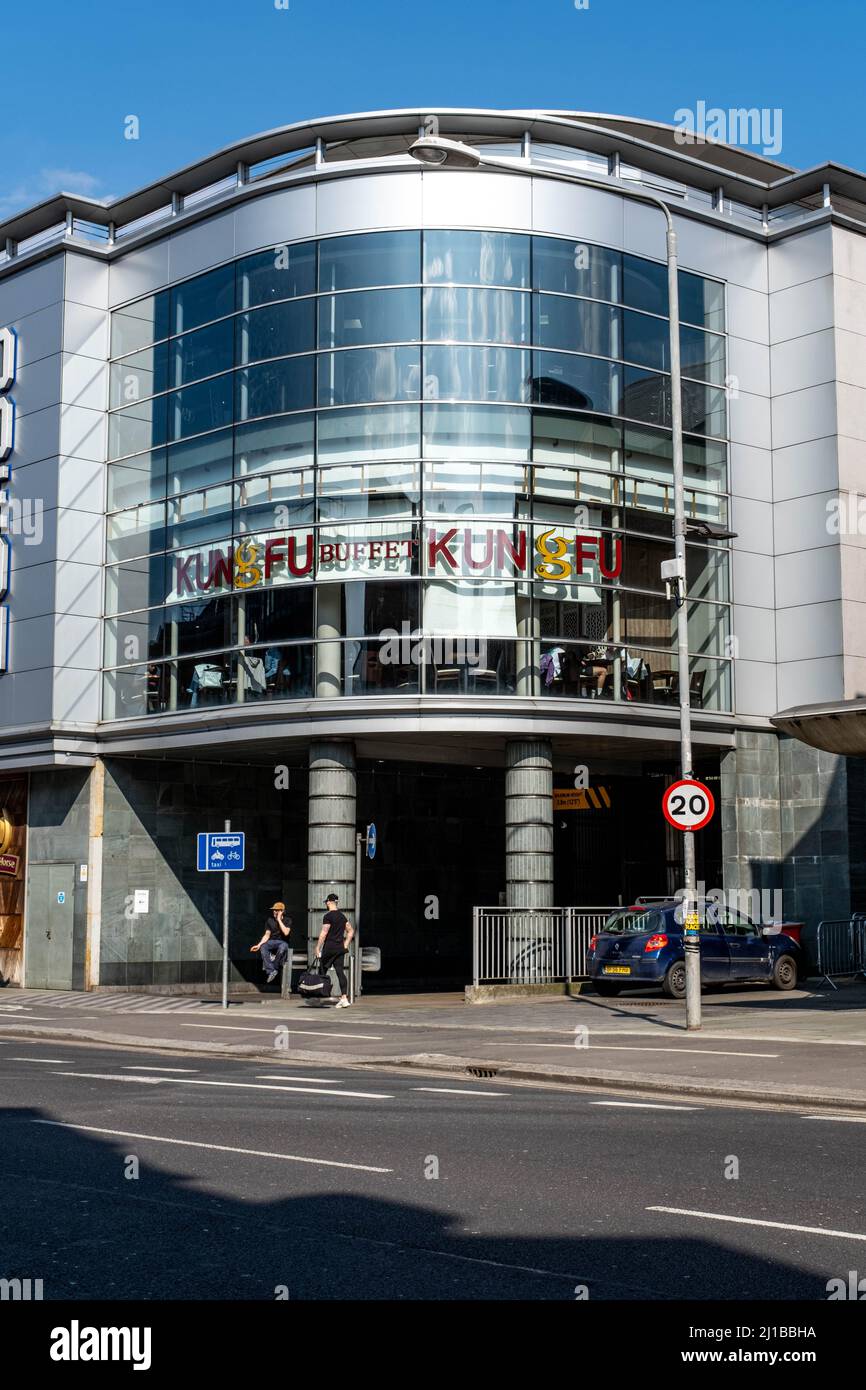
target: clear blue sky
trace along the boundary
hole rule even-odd
[[[277,9],[273,0],[40,0],[29,5],[11,4],[0,33],[3,55],[0,217],[64,187],[97,197],[120,196],[242,136],[313,116],[400,106],[524,107],[625,113],[674,123],[674,112],[703,100],[711,107],[780,107],[784,115],[781,161],[802,167],[829,159],[866,169],[866,136],[860,107],[866,49],[866,6],[859,0],[591,0],[586,11],[569,0],[289,0],[289,10]],[[140,117],[141,139],[123,139],[124,116]]]

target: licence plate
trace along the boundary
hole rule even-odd
[[[627,966],[603,966],[602,970],[602,974],[607,975],[631,975],[631,968]]]

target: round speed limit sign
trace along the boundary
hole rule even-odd
[[[698,780],[679,780],[666,789],[663,798],[662,807],[665,817],[673,827],[682,831],[693,831],[700,830],[709,823],[715,813],[715,801],[712,793],[706,785]]]

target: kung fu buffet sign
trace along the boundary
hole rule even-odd
[[[248,537],[172,555],[169,602],[313,579],[366,578],[419,575],[449,579],[534,579],[562,585],[591,585],[618,578],[622,569],[622,539],[587,530],[524,524],[501,527],[468,527],[367,523],[333,536],[297,529],[261,537]]]

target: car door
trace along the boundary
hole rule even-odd
[[[702,982],[711,984],[724,983],[730,978],[730,960],[728,943],[724,928],[721,908],[714,902],[707,902],[703,910],[700,942],[701,948],[701,974]]]
[[[730,979],[735,980],[751,980],[768,978],[770,971],[770,952],[769,947],[759,928],[746,917],[733,909],[725,909],[725,931],[730,957]]]

